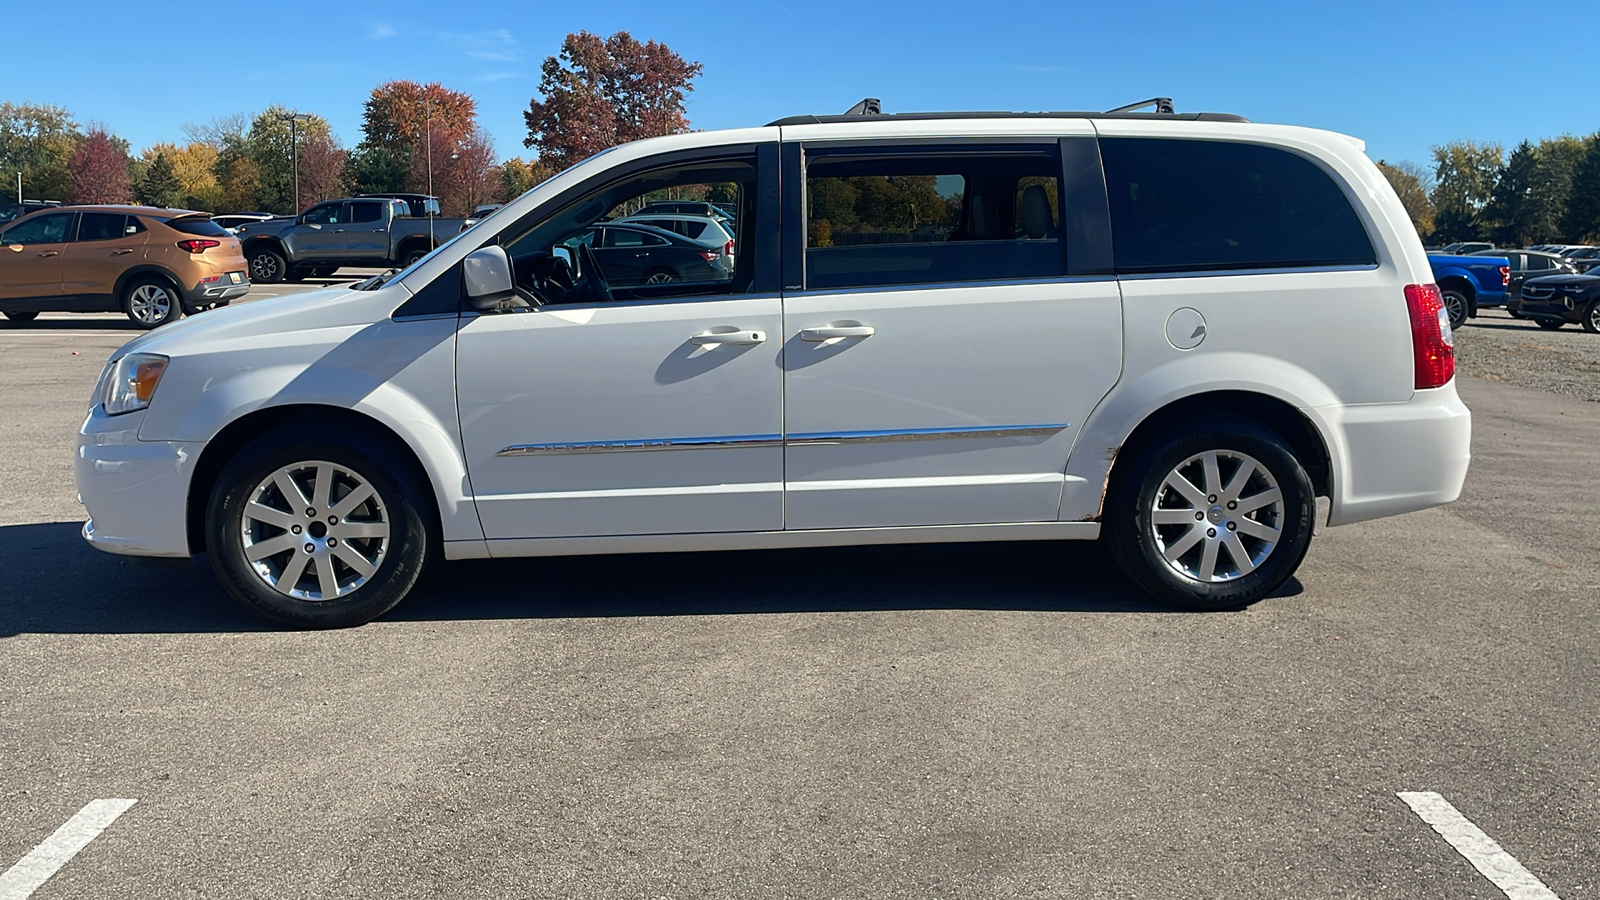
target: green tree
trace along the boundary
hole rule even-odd
[[[140,183],[135,188],[136,197],[141,204],[159,207],[175,207],[182,204],[184,198],[181,184],[175,173],[174,166],[164,153],[158,153],[154,160],[149,164]]]
[[[1451,241],[1476,239],[1480,234],[1479,214],[1493,195],[1502,163],[1503,151],[1499,144],[1458,141],[1432,148],[1435,163],[1434,176],[1436,184],[1430,198],[1436,208],[1434,240]]]
[[[1584,142],[1569,135],[1558,138],[1542,140],[1536,148],[1535,161],[1527,196],[1517,220],[1517,226],[1522,245],[1563,240],[1563,225],[1573,184],[1574,175],[1585,154]]]
[[[1569,195],[1566,213],[1563,219],[1563,231],[1571,240],[1582,241],[1600,239],[1600,134],[1595,134],[1585,139],[1583,153],[1574,170],[1571,191]]]
[[[348,154],[345,163],[344,179],[356,194],[403,191],[412,166],[409,150],[403,147],[398,149],[367,146],[363,144]]]
[[[1393,166],[1381,160],[1376,164],[1395,191],[1409,216],[1419,236],[1426,241],[1434,230],[1435,211],[1424,180],[1428,173],[1414,163],[1404,162]]]
[[[274,105],[254,117],[243,139],[242,153],[255,163],[259,179],[257,191],[258,201],[265,212],[283,213],[294,211],[294,175],[290,125],[284,118],[291,111],[280,105]],[[302,140],[313,136],[332,137],[326,119],[314,115],[296,125],[297,136]],[[228,153],[219,153],[219,161]]]
[[[503,194],[506,200],[514,199],[555,174],[554,170],[539,160],[525,161],[515,156],[504,161],[500,166]]]
[[[22,173],[24,193],[29,198],[67,200],[72,190],[72,161],[78,146],[85,137],[67,109],[58,106],[22,103],[17,104],[0,101],[0,176],[14,187],[17,172]]]

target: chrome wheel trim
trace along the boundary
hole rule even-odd
[[[1268,468],[1248,454],[1227,450],[1210,450],[1190,457],[1171,469],[1155,493],[1150,512],[1150,526],[1157,550],[1173,570],[1187,580],[1204,584],[1222,584],[1240,579],[1261,567],[1281,542],[1286,512],[1282,490]]]
[[[658,272],[646,278],[646,283],[651,284],[663,284],[675,282],[674,276],[670,273],[664,272]]]
[[[1600,302],[1595,302],[1589,307],[1588,314],[1589,323],[1592,330],[1600,331]]]
[[[1443,302],[1448,312],[1450,322],[1453,329],[1466,320],[1466,302],[1462,296],[1453,292],[1444,292],[1442,296]]]
[[[161,286],[153,284],[143,284],[133,290],[130,301],[130,312],[137,321],[144,324],[156,324],[162,322],[170,315],[172,307],[172,298],[170,292]]]
[[[381,567],[390,544],[391,527],[384,502],[368,480],[345,465],[316,460],[287,464],[255,486],[240,520],[240,538],[245,559],[263,583],[280,593],[298,600],[321,602],[348,595],[362,587]]]
[[[279,274],[278,261],[274,255],[263,253],[251,258],[250,266],[253,277],[258,280],[269,281]]]

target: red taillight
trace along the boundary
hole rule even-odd
[[[1502,281],[1502,286],[1509,285],[1510,270],[1510,266],[1500,266],[1498,268]]]
[[[718,258],[717,254],[711,251],[701,251],[698,255],[705,261],[710,262]]]
[[[730,239],[724,246],[724,254],[731,257],[733,254],[734,241]]]
[[[203,252],[207,249],[222,246],[219,241],[207,239],[189,239],[177,243],[177,246],[193,254],[198,254]]]
[[[1448,383],[1454,374],[1453,338],[1450,329],[1448,314],[1444,307],[1440,289],[1434,284],[1408,285],[1404,288],[1411,324],[1414,358],[1414,388],[1419,389],[1436,388]]]

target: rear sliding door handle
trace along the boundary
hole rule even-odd
[[[698,346],[739,345],[751,345],[763,343],[766,339],[765,332],[757,330],[745,330],[717,333],[705,332],[692,336],[690,342]]]
[[[855,326],[827,326],[801,329],[800,334],[801,340],[809,342],[820,342],[842,338],[865,338],[875,334],[875,327],[866,325]]]

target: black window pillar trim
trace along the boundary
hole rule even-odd
[[[1067,270],[1068,276],[1105,276],[1115,274],[1108,196],[1098,139],[1095,135],[1062,137],[1060,147],[1065,196],[1064,233],[1066,238]]]
[[[800,142],[786,141],[781,144],[782,161],[780,186],[782,198],[782,275],[781,286],[783,291],[801,291],[805,289],[804,279],[806,234],[804,186],[805,182],[803,148]]]

